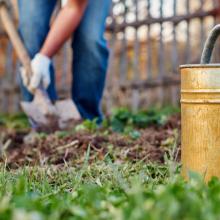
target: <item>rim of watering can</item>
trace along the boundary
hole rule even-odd
[[[180,69],[187,68],[220,68],[220,64],[216,63],[211,63],[213,64],[186,64],[180,65]]]

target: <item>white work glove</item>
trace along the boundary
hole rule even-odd
[[[29,82],[28,78],[28,74],[26,74],[26,70],[22,67],[21,68],[21,75],[23,82],[24,86],[31,92],[35,91],[41,84],[44,88],[45,89],[47,89],[51,81],[50,76],[50,71],[51,59],[46,56],[39,53],[35,55],[35,56],[31,62],[32,72],[33,74]]]

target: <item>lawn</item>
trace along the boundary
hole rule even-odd
[[[1,136],[0,197],[0,220],[27,220],[86,219],[142,220],[167,220],[186,219],[215,220],[220,218],[220,180],[213,178],[208,184],[204,184],[203,178],[191,172],[189,182],[182,179],[180,172],[181,167],[179,162],[180,154],[179,147],[180,143],[179,138],[180,124],[178,110],[171,108],[153,109],[144,112],[132,113],[124,109],[117,110],[104,123],[102,127],[97,127],[95,122],[85,122],[79,124],[69,131],[57,132],[51,135],[40,133],[34,143],[24,143],[21,138],[28,132],[26,119],[22,116],[1,116]]]

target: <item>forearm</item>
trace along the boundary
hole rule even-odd
[[[45,42],[40,52],[42,54],[46,56],[51,58],[61,47],[72,34],[75,30],[79,23],[80,22],[85,10],[87,4],[87,0],[69,0],[68,2],[60,12],[54,22],[49,33]]]

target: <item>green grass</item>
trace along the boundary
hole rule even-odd
[[[191,180],[187,183],[179,176],[179,165],[169,161],[164,165],[136,163],[138,164],[131,164],[127,163],[119,165],[107,161],[89,165],[85,162],[84,166],[80,169],[67,167],[59,170],[52,167],[42,168],[25,168],[15,171],[8,171],[2,167],[0,173],[0,220],[14,219],[19,220],[39,220],[49,219],[54,220],[59,219],[65,220],[74,219],[97,220],[101,219],[136,220],[142,219],[157,220],[196,219],[205,220],[220,219],[220,181],[214,178],[208,185],[204,184],[202,178],[194,174],[191,174]]]

